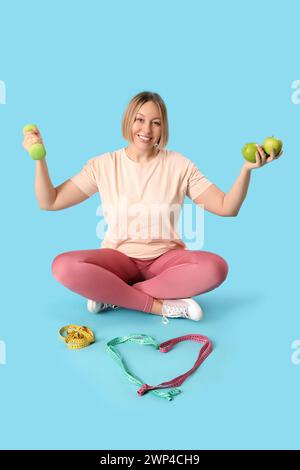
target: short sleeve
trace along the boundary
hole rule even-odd
[[[190,161],[189,166],[189,178],[188,176],[186,195],[192,200],[194,200],[201,194],[211,185],[213,184],[210,180],[206,178],[200,170],[195,166],[193,162]]]
[[[96,163],[95,158],[92,158],[84,165],[80,172],[79,172],[69,179],[79,188],[79,189],[89,196],[91,196],[96,193],[99,189],[98,190],[97,178]]]

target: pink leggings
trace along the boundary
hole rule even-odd
[[[226,279],[228,271],[228,264],[221,256],[205,251],[196,251],[181,249],[170,250],[153,259],[145,260],[130,257],[119,251],[109,248],[100,248],[67,252],[57,255],[54,259],[52,265],[53,276],[64,286],[80,295],[92,300],[113,304],[130,309],[150,312],[154,299],[166,299],[187,298],[210,291],[217,287]]]

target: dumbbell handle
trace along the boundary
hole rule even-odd
[[[46,150],[43,144],[37,143],[36,143],[30,146],[29,153],[33,160],[41,160],[45,158],[46,154]],[[25,134],[25,132],[30,132],[36,129],[38,129],[36,125],[32,124],[29,124],[23,127],[23,134]]]

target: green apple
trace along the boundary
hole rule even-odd
[[[264,141],[262,145],[263,150],[264,150],[267,155],[271,155],[272,150],[274,150],[274,153],[276,157],[280,152],[282,148],[283,144],[283,142],[273,136],[271,137],[267,137]]]
[[[256,163],[256,155],[255,157],[257,150],[256,143],[248,143],[246,144],[245,144],[242,150],[242,154],[246,160],[252,163]]]

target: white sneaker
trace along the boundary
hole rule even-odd
[[[114,309],[119,308],[119,306],[114,304],[110,304],[106,303],[98,302],[88,299],[87,304],[87,310],[92,313],[97,313],[101,312],[110,308]]]
[[[162,312],[162,322],[166,325],[169,321],[167,317],[176,318],[184,318],[189,319],[195,321],[200,321],[203,317],[203,312],[201,308],[197,302],[190,298],[186,298],[182,299],[168,299],[163,301]]]

